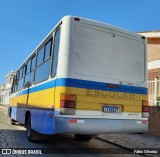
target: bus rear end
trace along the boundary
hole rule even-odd
[[[70,24],[69,27],[70,32],[68,45],[70,46],[68,52],[60,52],[62,56],[59,61],[58,66],[56,85],[56,91],[55,95],[56,99],[55,103],[56,133],[90,134],[111,133],[140,133],[148,131],[148,115],[149,109],[148,104],[147,89],[146,54],[146,39],[139,35],[108,25],[97,22],[79,18],[69,17]],[[66,67],[64,76],[62,76],[63,67]],[[63,66],[59,66],[61,62],[63,62]],[[66,64],[63,60],[67,60]]]

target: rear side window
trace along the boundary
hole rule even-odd
[[[53,78],[56,74],[57,64],[58,60],[57,62],[58,58],[59,47],[60,35],[60,29],[58,29],[55,34],[54,43],[53,59],[52,68],[52,76]]]

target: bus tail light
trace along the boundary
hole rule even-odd
[[[144,118],[148,118],[149,116],[149,102],[145,100],[143,100],[142,103],[142,115]]]
[[[61,107],[64,108],[75,108],[75,102],[73,101],[61,101]]]
[[[75,95],[67,94],[61,94],[61,100],[64,101],[62,100],[67,101],[76,101],[76,96]]]
[[[143,112],[149,112],[149,106],[143,106],[142,111]]]
[[[67,94],[61,94],[61,98],[60,105],[61,109],[60,107],[60,112],[61,114],[70,115],[74,115],[75,114],[76,100],[76,96],[75,95]]]

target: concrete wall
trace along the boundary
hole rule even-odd
[[[160,68],[155,68],[157,69],[148,70],[148,80],[154,80],[155,78],[160,79]]]
[[[148,38],[148,48],[147,46],[148,50],[148,59],[149,63],[151,61],[157,60],[160,60],[160,38]]]
[[[148,52],[148,78],[149,80],[153,80],[155,78],[159,78],[160,80],[160,38],[148,38],[148,46],[147,44]]]
[[[9,105],[9,102],[11,90],[11,86],[13,81],[13,77],[15,72],[13,71],[9,72],[5,77],[6,81],[6,83],[2,85],[0,85],[1,90],[0,93],[0,97],[1,101],[0,99],[0,104],[7,105]]]
[[[149,124],[149,134],[156,136],[159,136],[160,138],[160,106],[154,106],[150,107]]]

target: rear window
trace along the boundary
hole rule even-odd
[[[74,60],[74,69],[76,74],[94,77],[97,77],[109,79],[114,79],[124,81],[140,82],[144,82],[145,70],[145,56],[144,52],[145,47],[144,43],[140,41],[133,38],[129,38],[125,36],[117,35],[116,32],[114,34],[110,32],[106,29],[96,28],[91,28],[83,26],[75,26],[75,42],[74,51],[75,55]]]

